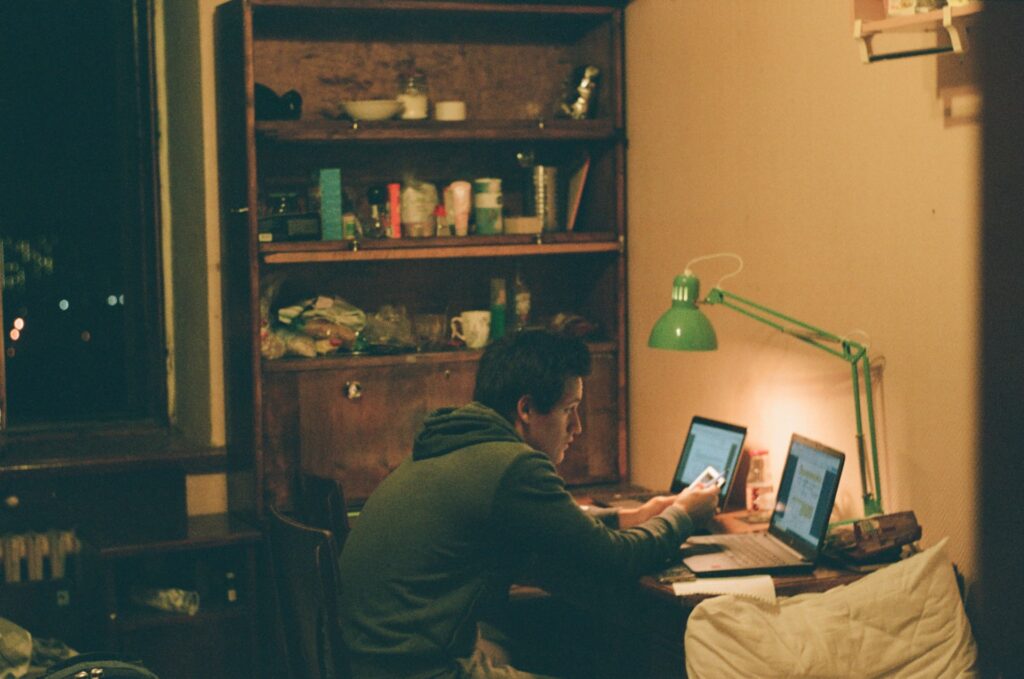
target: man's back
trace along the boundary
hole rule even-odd
[[[347,643],[354,657],[354,669],[375,676],[454,676],[456,658],[467,657],[473,650],[477,621],[487,606],[502,601],[516,569],[532,553],[565,566],[603,566],[620,573],[643,572],[665,562],[691,527],[684,512],[669,513],[661,520],[649,522],[644,531],[613,531],[578,509],[547,456],[524,443],[510,423],[490,409],[475,403],[455,410],[443,410],[431,416],[417,440],[412,457],[401,464],[374,492],[356,523],[341,555],[341,613]]]

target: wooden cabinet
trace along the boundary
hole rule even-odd
[[[146,665],[161,677],[252,677],[257,666],[256,617],[256,552],[262,535],[258,529],[225,514],[190,517],[185,533],[136,543],[103,542],[93,545],[98,555],[106,636],[102,648],[144,659]],[[194,601],[195,608],[173,610],[169,605]],[[187,592],[194,600],[178,595]]]
[[[457,350],[371,355],[341,352],[314,358],[263,359],[260,354],[261,297],[271,320],[277,307],[316,295],[338,296],[370,314],[385,305],[451,317],[465,310],[489,308],[491,280],[522,277],[532,293],[531,324],[544,325],[559,314],[581,315],[595,330],[587,337],[594,355],[594,375],[585,382],[584,431],[561,469],[572,484],[618,481],[626,472],[625,399],[625,147],[623,99],[623,3],[444,2],[428,0],[235,0],[220,7],[216,16],[219,126],[226,335],[228,344],[230,456],[229,497],[233,509],[262,511],[266,501],[288,505],[300,470],[340,478],[350,502],[358,505],[407,454],[422,419],[436,407],[460,404],[470,399],[479,351]],[[441,188],[455,180],[501,178],[505,216],[532,214],[534,164],[557,168],[558,228],[540,233],[407,238],[260,242],[258,221],[271,193],[302,189],[320,168],[339,168],[345,197],[364,224],[369,221],[368,190],[412,176]],[[412,67],[426,75],[430,101],[462,100],[468,112],[466,121],[409,120],[359,121],[339,118],[341,100],[396,97],[399,75]],[[583,65],[597,66],[601,74],[586,119],[571,119],[558,113],[567,85]],[[300,119],[264,120],[256,117],[257,83],[279,93],[295,89],[303,99]],[[588,167],[572,229],[566,229],[571,179],[584,164]]]
[[[0,471],[0,550],[15,537],[68,536],[68,542],[50,543],[37,564],[30,554],[8,552],[0,567],[0,612],[38,638],[52,637],[81,652],[119,652],[139,659],[165,679],[205,676],[250,678],[258,667],[256,573],[261,536],[259,528],[232,515],[186,516],[186,475],[224,471],[224,450],[193,446],[173,433],[146,429],[127,434],[47,434],[7,442]],[[193,615],[154,609],[135,600],[144,590],[169,588],[198,593],[198,609]]]

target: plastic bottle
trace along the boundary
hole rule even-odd
[[[756,450],[749,453],[749,468],[746,480],[746,498],[747,520],[751,522],[764,522],[768,521],[773,510],[775,495],[769,464],[768,450]]]
[[[528,323],[531,309],[531,294],[522,277],[521,272],[517,269],[515,276],[513,289],[515,316],[515,328],[517,332],[524,330]]]
[[[389,222],[386,226],[386,233],[388,238],[399,238],[402,236],[401,225],[401,202],[400,198],[401,184],[393,182],[387,184],[388,198],[388,208]]]
[[[503,337],[505,333],[505,325],[507,304],[506,303],[506,290],[504,278],[491,278],[490,329],[490,337],[495,340]]]

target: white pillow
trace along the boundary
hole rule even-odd
[[[694,608],[686,626],[685,643],[686,667],[690,679],[721,679],[727,677],[831,678],[850,677],[976,677],[977,650],[963,607],[944,539],[930,549],[875,572],[851,584],[820,593],[799,595],[771,604],[734,596],[709,598]]]

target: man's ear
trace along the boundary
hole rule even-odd
[[[528,395],[522,395],[516,403],[516,416],[518,421],[525,423],[529,423],[530,418],[532,411],[532,401]]]

